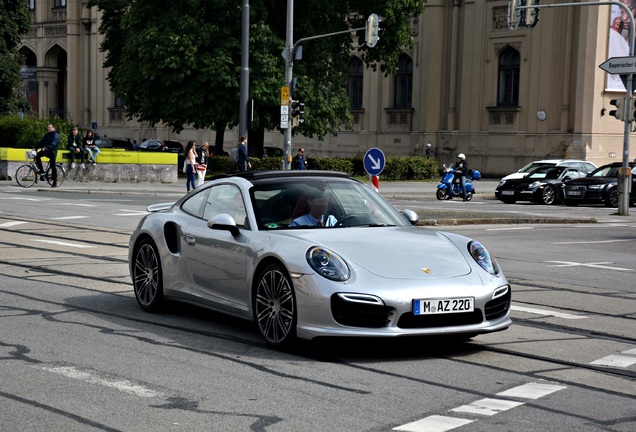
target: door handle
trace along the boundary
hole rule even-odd
[[[194,246],[196,243],[195,237],[191,235],[186,235],[186,239],[185,239],[187,244],[191,246]]]

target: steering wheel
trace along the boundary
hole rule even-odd
[[[338,221],[335,225],[335,227],[341,227],[352,226],[351,222],[359,219],[359,215],[352,214],[346,216]]]

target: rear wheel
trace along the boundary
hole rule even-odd
[[[447,189],[440,189],[438,188],[436,192],[436,198],[439,200],[443,200],[448,199],[448,196]]]
[[[270,346],[279,347],[287,346],[295,340],[296,334],[297,311],[296,302],[291,280],[284,268],[278,264],[270,264],[264,268],[258,277],[253,300],[253,308],[254,318],[261,336]]]
[[[465,197],[465,201],[471,201],[473,197],[473,192],[466,192]]]
[[[547,205],[551,205],[556,203],[557,199],[557,195],[556,188],[552,185],[546,185],[542,192],[541,199],[543,204]]]
[[[57,187],[61,186],[64,181],[66,177],[66,172],[64,168],[63,168],[61,164],[56,164],[57,172],[56,187]],[[52,169],[53,168],[49,167],[46,172],[46,179],[50,186],[54,187],[54,183],[52,175]]]
[[[161,264],[158,251],[156,246],[152,240],[146,238],[137,245],[134,255],[134,265],[132,271],[133,286],[136,299],[142,309],[148,312],[154,312],[160,310],[164,304],[162,272]]]
[[[28,165],[21,165],[16,171],[15,177],[18,184],[22,187],[27,188],[33,186],[37,179],[37,172],[32,166]]]
[[[617,188],[611,188],[613,189],[609,190],[605,199],[605,205],[608,207],[618,207],[619,201],[619,194]]]

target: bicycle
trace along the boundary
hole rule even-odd
[[[46,180],[50,186],[54,187],[54,183],[52,177],[52,169],[50,165],[50,160],[47,164],[46,169],[44,174],[38,174],[38,169],[35,163],[34,159],[37,154],[35,150],[27,150],[25,153],[27,159],[31,159],[30,163],[22,165],[16,171],[15,177],[17,182],[21,187],[28,188],[32,186],[40,180],[42,181]],[[61,186],[66,178],[66,171],[60,163],[56,163],[57,173],[57,187]]]

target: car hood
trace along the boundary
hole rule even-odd
[[[361,268],[380,277],[396,279],[419,279],[426,280],[464,276],[472,271],[466,257],[451,240],[441,233],[433,230],[414,228],[399,228],[357,227],[355,228],[346,228],[299,230],[288,234],[314,244],[326,247],[337,253],[353,267]]]
[[[517,179],[521,179],[527,176],[527,173],[521,173],[518,172],[507,175],[500,180],[505,180],[507,181]]]

